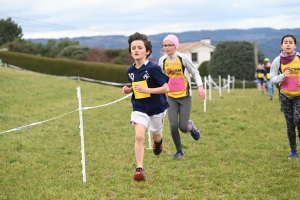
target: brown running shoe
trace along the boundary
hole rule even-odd
[[[136,171],[134,175],[134,180],[137,181],[145,181],[146,179],[146,177],[145,172],[143,168],[136,168]]]

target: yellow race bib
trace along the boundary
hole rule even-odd
[[[146,80],[144,80],[142,81],[132,82],[132,86],[135,97],[135,99],[139,99],[151,97],[152,96],[148,93],[144,93],[138,92],[135,90],[135,85],[139,84],[145,86],[147,89],[148,87]]]

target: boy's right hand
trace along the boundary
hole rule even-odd
[[[126,86],[125,85],[122,89],[122,93],[124,94],[128,94],[132,92],[132,88],[130,88]]]

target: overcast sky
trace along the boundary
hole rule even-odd
[[[300,28],[300,0],[294,0],[285,1],[281,0],[206,0],[149,0],[145,1],[137,0],[45,0],[10,0],[1,2],[0,11],[0,19],[6,19],[9,17],[22,28],[24,38],[71,38],[85,36],[114,35],[122,35],[127,36],[137,31],[148,35],[152,35],[162,33],[192,31],[207,30],[230,29],[234,28],[239,29],[260,28],[265,27],[277,29],[292,28]]]

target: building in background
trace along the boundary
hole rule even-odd
[[[211,45],[211,40],[208,38],[204,38],[197,42],[191,42],[183,43],[179,43],[179,48],[176,50],[178,51],[185,54],[190,57],[195,67],[199,68],[202,62],[206,61],[210,61],[210,60],[215,49],[215,46]],[[162,48],[161,51],[163,55],[164,53],[164,52]]]

